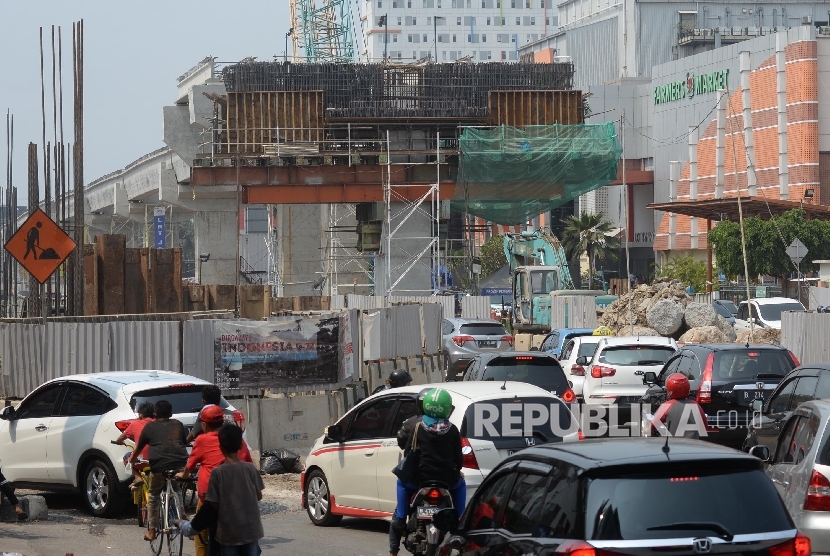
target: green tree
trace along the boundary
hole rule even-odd
[[[603,213],[591,214],[584,212],[578,217],[568,216],[563,233],[562,244],[569,259],[576,262],[583,254],[587,254],[589,267],[588,277],[589,281],[589,289],[593,289],[594,266],[597,260],[611,261],[616,260],[619,247],[619,240],[609,235],[613,228],[612,224],[605,220]]]
[[[507,264],[507,259],[504,252],[504,235],[497,235],[489,238],[481,247],[479,251],[479,255],[482,266],[482,271],[481,278],[488,276],[500,269]]]
[[[706,263],[697,260],[691,256],[673,257],[667,262],[657,269],[657,277],[681,281],[684,284],[691,285],[695,292],[705,292],[707,273]]]

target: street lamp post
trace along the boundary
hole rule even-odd
[[[386,15],[380,17],[379,23],[384,25],[384,62],[387,58],[388,40],[388,14],[384,14]]]
[[[294,30],[293,26],[292,28],[290,28],[286,34],[285,39],[284,61],[287,61],[287,50],[288,38],[293,35]]]
[[[435,62],[438,63],[437,37],[437,22],[439,18],[438,16],[434,17],[433,16],[434,30],[434,34],[435,56]],[[442,17],[440,17],[441,20],[445,19]]]

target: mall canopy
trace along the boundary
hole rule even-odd
[[[647,205],[649,209],[675,213],[707,220],[718,221],[724,220],[739,221],[738,197],[728,197],[724,198],[682,202],[664,203],[654,203]],[[769,219],[771,215],[777,217],[793,209],[799,209],[804,210],[806,219],[813,219],[830,220],[830,207],[805,203],[801,202],[760,197],[741,197],[741,204],[744,218],[755,216],[764,219]]]

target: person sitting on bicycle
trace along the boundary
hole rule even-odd
[[[154,420],[155,414],[154,405],[150,402],[144,402],[138,405],[137,411],[138,419],[132,421],[124,431],[116,440],[116,444],[123,445],[127,439],[131,440],[136,444],[146,424]],[[143,483],[139,466],[132,466],[132,471],[134,478],[131,488],[137,487]],[[144,461],[148,461],[148,457],[149,445],[140,453],[140,460]]]
[[[181,469],[187,461],[188,457],[186,446],[187,430],[181,422],[172,418],[173,411],[171,403],[166,400],[159,400],[155,405],[155,420],[146,424],[140,436],[136,447],[130,459],[131,465],[136,466],[139,456],[145,447],[149,445],[149,454],[150,472],[148,490],[148,502],[147,507],[149,526],[148,531],[145,535],[145,540],[151,541],[155,539],[159,523],[159,495],[165,486],[164,471]]]
[[[201,420],[204,427],[204,433],[199,435],[196,439],[184,470],[175,476],[183,480],[189,478],[199,465],[197,484],[197,493],[199,501],[197,505],[197,512],[204,503],[211,473],[215,468],[223,464],[226,459],[219,444],[218,433],[224,422],[224,411],[217,405],[212,405],[204,408],[201,413]],[[200,536],[195,536],[195,556],[207,556],[209,548]],[[252,463],[251,455],[246,443],[243,442],[237,457],[242,461]],[[209,531],[211,540],[215,538],[215,527]]]
[[[423,415],[420,422],[411,418],[400,431],[398,441],[400,446],[406,446],[405,457],[412,444],[412,436],[417,435],[417,448],[420,452],[419,464],[411,483],[404,483],[398,478],[397,485],[397,504],[389,530],[390,556],[396,556],[399,551],[401,539],[405,531],[409,510],[409,502],[412,495],[425,481],[437,481],[448,485],[454,508],[459,515],[463,512],[466,501],[466,484],[462,475],[463,461],[461,438],[458,428],[448,420],[453,410],[451,394],[442,388],[435,388],[426,393],[422,403]]]
[[[198,415],[192,429],[187,438],[188,443],[193,442],[198,436],[204,432],[208,432],[203,427],[202,412],[205,408],[213,406],[220,406],[221,398],[221,391],[217,386],[210,384],[202,388],[202,400],[203,406]]]

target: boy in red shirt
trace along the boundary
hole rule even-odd
[[[136,444],[146,424],[154,420],[154,415],[155,411],[153,403],[149,402],[144,402],[138,406],[136,411],[138,415],[138,419],[132,421],[120,436],[115,441],[117,444],[124,445],[124,440],[128,439],[133,441]],[[136,486],[143,483],[139,470],[139,466],[134,466],[132,470],[134,480],[131,486]],[[139,457],[145,462],[149,462],[149,444],[142,451]]]
[[[197,484],[197,492],[199,500],[197,511],[204,502],[212,470],[225,462],[226,457],[222,452],[219,444],[218,431],[224,423],[224,411],[217,405],[211,405],[203,409],[201,413],[201,420],[204,427],[204,433],[197,436],[184,471],[177,474],[177,478],[186,480],[199,464]],[[208,546],[199,534],[194,537],[196,549],[196,556],[208,556]],[[243,461],[252,462],[251,454],[244,440],[238,458]],[[212,531],[210,531],[211,540],[214,536]]]

